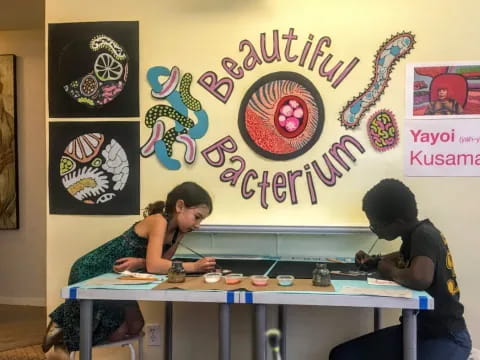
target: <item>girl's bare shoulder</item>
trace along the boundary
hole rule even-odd
[[[146,237],[154,231],[161,229],[165,229],[167,225],[167,221],[162,214],[154,214],[148,216],[136,224],[135,229],[136,232],[139,236]]]

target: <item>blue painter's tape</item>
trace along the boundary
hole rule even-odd
[[[69,298],[72,299],[76,299],[77,297],[77,291],[78,287],[71,287],[69,290]]]
[[[428,298],[425,296],[419,296],[419,309],[423,310],[428,309]]]
[[[245,303],[248,304],[253,304],[253,293],[250,291],[246,291],[245,294]]]
[[[230,304],[234,303],[234,296],[235,292],[233,291],[227,291],[227,298],[226,300],[228,304]]]

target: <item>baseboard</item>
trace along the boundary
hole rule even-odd
[[[46,306],[46,302],[45,298],[31,297],[4,297],[0,296],[0,304],[11,305],[18,305],[39,306]]]

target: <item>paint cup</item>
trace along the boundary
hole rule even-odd
[[[213,272],[209,273],[204,274],[204,281],[207,283],[215,283],[217,282],[221,279],[222,275],[221,273]]]
[[[251,281],[254,286],[267,286],[268,282],[268,276],[262,275],[255,275],[251,276]]]
[[[294,276],[290,275],[278,275],[276,278],[279,286],[290,286],[293,284],[294,280]]]
[[[240,282],[243,278],[243,274],[237,273],[231,273],[224,276],[225,282],[228,285],[232,285],[240,283]]]

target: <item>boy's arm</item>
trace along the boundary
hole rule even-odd
[[[355,262],[358,268],[362,270],[368,271],[376,268],[380,260],[385,260],[393,263],[398,265],[398,260],[402,257],[399,251],[391,253],[384,255],[369,255],[361,250],[356,253],[355,258]]]
[[[384,255],[381,256],[381,259],[384,260],[394,263],[396,263],[400,257],[401,255],[400,251],[395,251],[397,252],[394,252]]]
[[[430,287],[433,280],[435,268],[433,261],[428,256],[417,256],[412,259],[409,267],[405,268],[399,268],[392,262],[385,260],[380,261],[378,265],[378,269],[381,275],[387,278],[395,281],[402,285],[415,290],[424,290]]]

